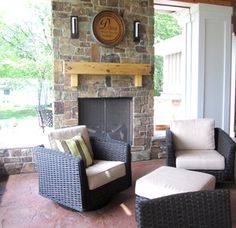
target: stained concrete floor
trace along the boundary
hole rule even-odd
[[[0,227],[3,228],[80,228],[134,228],[136,227],[134,211],[134,190],[135,182],[138,178],[166,163],[164,159],[160,159],[158,160],[136,162],[132,162],[133,186],[119,194],[107,205],[101,209],[94,211],[80,213],[61,206],[45,198],[41,197],[38,193],[38,178],[37,173],[18,175],[13,175],[7,178],[0,178]],[[218,186],[224,188],[230,188],[231,192],[231,203],[233,228],[236,228],[236,184],[232,185]],[[121,205],[125,205],[126,210],[125,211]]]

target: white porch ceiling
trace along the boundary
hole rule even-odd
[[[177,12],[184,9],[185,8],[189,8],[194,4],[190,3],[176,1],[166,0],[154,0],[154,7],[156,10],[168,12],[170,13]]]

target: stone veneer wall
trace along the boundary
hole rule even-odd
[[[143,86],[139,88],[134,87],[134,83],[133,76],[115,76],[109,75],[105,76],[87,75],[83,75],[79,77],[79,84],[78,88],[70,88],[70,75],[64,75],[60,66],[64,60],[68,61],[89,62],[106,62],[129,63],[144,63],[153,64],[154,48],[153,50],[154,36],[153,16],[154,14],[153,0],[67,0],[56,0],[52,2],[54,60],[55,58],[54,76],[54,89],[55,93],[54,102],[54,128],[60,128],[70,126],[78,125],[78,97],[88,97],[92,98],[101,97],[133,97],[133,128],[133,135],[132,156],[133,160],[141,160],[150,158],[151,143],[153,132],[153,78],[149,76],[143,76]],[[119,12],[125,21],[126,33],[124,40],[118,45],[114,47],[105,47],[100,45],[93,40],[90,28],[93,17],[99,12],[107,9]],[[70,39],[70,16],[79,16],[79,39]],[[133,42],[133,21],[138,19],[141,23],[141,39],[140,43]]]
[[[15,148],[11,149],[0,149],[0,176],[3,175],[7,175],[25,173],[35,172],[36,170],[35,158],[31,148]]]

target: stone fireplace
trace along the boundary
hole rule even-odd
[[[71,79],[70,75],[64,72],[62,67],[64,61],[69,62],[126,63],[147,64],[153,64],[153,13],[154,15],[153,1],[148,0],[138,1],[108,0],[110,1],[94,0],[79,0],[75,1],[71,0],[57,0],[52,2],[53,16],[53,25],[54,63],[54,127],[59,128],[81,124],[84,120],[80,119],[79,111],[80,109],[80,99],[122,99],[129,98],[131,107],[129,140],[132,146],[132,160],[139,160],[149,159],[153,132],[153,76],[143,76],[141,86],[136,86],[134,75],[115,75],[111,74],[103,75],[85,75],[81,74],[78,78],[78,87],[71,87]],[[104,9],[113,10],[120,13],[124,20],[126,32],[124,40],[118,46],[108,47],[102,46],[94,41],[90,31],[91,21],[96,14]],[[79,20],[79,39],[70,39],[70,15],[78,16]],[[133,21],[141,20],[140,32],[141,41],[139,42],[133,42]]]

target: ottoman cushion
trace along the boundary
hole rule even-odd
[[[159,168],[140,178],[136,181],[135,190],[135,194],[145,198],[152,199],[173,194],[205,190],[215,190],[215,177],[212,175],[200,172],[193,171],[165,166]]]

